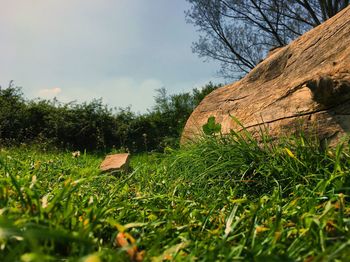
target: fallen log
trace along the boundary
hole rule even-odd
[[[229,133],[231,129],[239,132],[242,127],[232,120],[231,115],[239,119],[243,126],[256,135],[261,126],[268,129],[271,137],[279,137],[294,133],[301,128],[307,132],[316,133],[320,139],[327,139],[331,142],[335,141],[345,134],[350,132],[350,7],[348,7],[335,16],[300,37],[288,45],[273,51],[248,74],[241,80],[217,89],[205,97],[189,118],[184,129],[181,140],[182,144],[196,139],[202,132],[202,127],[210,116],[214,116],[217,122],[221,124],[223,134]]]

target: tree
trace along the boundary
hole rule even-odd
[[[0,144],[6,140],[22,139],[24,135],[23,132],[23,124],[26,118],[26,109],[24,103],[23,94],[20,87],[15,87],[11,80],[7,88],[2,88],[0,85]]]
[[[195,88],[190,92],[186,92],[168,95],[165,88],[158,89],[155,98],[155,105],[152,112],[150,112],[149,117],[151,117],[156,124],[158,130],[157,137],[161,139],[159,143],[161,146],[168,145],[174,146],[178,145],[181,134],[189,116],[202,100],[203,98],[214,90],[222,86],[221,84],[214,84],[211,82],[199,89]]]
[[[264,58],[269,50],[285,45],[313,27],[317,26],[337,13],[349,5],[349,0],[187,0],[191,6],[186,12],[187,21],[195,26],[200,33],[198,41],[192,44],[193,53],[197,53],[201,57],[212,59],[221,62],[221,67],[219,73],[226,78],[238,78],[252,69]]]
[[[216,85],[210,82],[204,86],[200,89],[195,88],[190,92],[185,92],[177,94],[168,95],[166,90],[167,89],[163,88],[156,90],[158,94],[155,97],[155,101],[154,112],[160,113],[163,120],[164,118],[169,134],[175,137],[179,137],[180,136],[188,118],[192,112],[198,105],[203,99],[203,98],[214,90],[222,86],[221,84],[216,84]]]

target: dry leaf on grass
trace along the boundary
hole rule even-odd
[[[117,234],[115,241],[116,245],[125,249],[129,256],[131,261],[135,261],[138,262],[143,261],[144,255],[144,253],[146,252],[142,251],[139,252],[137,247],[135,243],[137,242],[135,240],[130,234],[121,232]]]

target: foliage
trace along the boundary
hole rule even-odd
[[[187,21],[195,26],[201,34],[198,41],[193,46],[193,51],[201,57],[213,59],[221,63],[221,75],[231,79],[240,77],[244,73],[248,72],[265,57],[267,52],[273,48],[283,46],[312,28],[317,26],[343,9],[349,4],[349,0],[331,1],[303,0],[283,0],[279,1],[271,0],[187,0],[190,4],[190,9],[186,12]]]
[[[208,118],[207,122],[202,128],[205,135],[214,135],[216,133],[221,132],[221,124],[215,122],[215,117],[212,116]]]
[[[350,219],[349,191],[350,159],[349,148],[341,144],[335,149],[320,149],[318,142],[299,137],[270,145],[267,135],[264,143],[255,141],[248,132],[232,133],[228,136],[208,136],[197,143],[178,150],[167,149],[164,154],[146,154],[132,157],[133,172],[116,176],[109,174],[100,175],[97,168],[101,158],[85,154],[73,159],[70,154],[57,152],[45,153],[25,147],[0,150],[0,261],[42,261],[46,260],[91,261],[126,261],[131,249],[143,254],[146,261],[196,261],[238,260],[265,261],[344,261],[349,257]],[[119,247],[122,235],[131,245]]]
[[[9,83],[9,88],[5,89],[0,88],[0,136],[2,140],[23,139],[24,134],[23,133],[22,126],[25,121],[26,117],[26,113],[24,101],[23,96],[19,87],[14,87],[12,82]]]
[[[53,146],[61,148],[80,149],[109,151],[114,148],[135,152],[157,150],[162,150],[167,146],[176,147],[183,128],[187,119],[193,110],[206,95],[219,86],[209,83],[200,90],[194,89],[190,92],[171,95],[167,95],[165,89],[161,90],[155,98],[156,104],[153,110],[143,114],[137,115],[128,108],[114,110],[103,104],[102,100],[96,99],[88,103],[77,103],[73,102],[65,104],[55,100],[51,101],[45,100],[25,100],[19,87],[14,87],[11,81],[9,88],[0,89],[0,143],[6,145],[25,143],[40,144],[44,147],[49,147]]]
[[[163,121],[163,125],[159,127],[163,130],[167,130],[169,140],[173,140],[173,142],[167,143],[164,141],[164,146],[177,146],[179,141],[178,138],[180,137],[187,120],[192,112],[195,108],[201,102],[203,98],[214,90],[220,87],[222,85],[215,85],[210,82],[200,90],[196,89],[196,88],[192,90],[192,93],[184,93],[168,95],[165,89],[161,89],[157,90],[158,94],[155,99],[156,104],[154,108],[155,115]]]

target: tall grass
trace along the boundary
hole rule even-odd
[[[350,236],[349,232],[350,208],[348,203],[350,158],[349,149],[341,144],[335,149],[321,149],[317,141],[299,137],[269,144],[268,136],[262,143],[254,140],[249,133],[238,134],[233,132],[228,136],[209,136],[195,144],[176,150],[169,149],[163,154],[138,155],[132,158],[132,171],[127,174],[112,175],[98,173],[100,158],[86,154],[76,159],[67,153],[45,153],[24,149],[3,149],[0,154],[0,261],[43,261],[48,260],[77,261],[124,261],[130,259],[130,248],[139,253],[144,252],[144,260],[161,261],[167,260],[180,261],[230,261],[234,260],[269,261],[345,261],[349,255]],[[130,246],[118,246],[119,233],[128,233]]]

